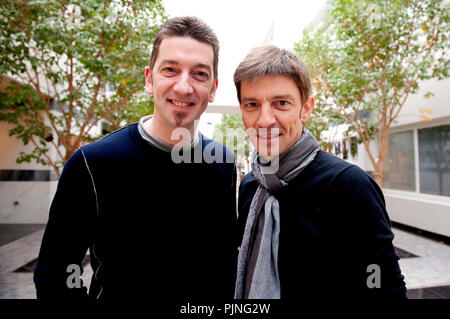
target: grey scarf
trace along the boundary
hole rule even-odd
[[[319,149],[319,144],[311,133],[304,128],[300,139],[286,152],[280,156],[278,173],[264,174],[264,167],[259,161],[259,155],[255,152],[252,159],[252,171],[259,185],[251,203],[241,246],[239,251],[237,275],[235,290],[235,299],[280,299],[280,283],[278,271],[278,254],[280,223],[280,214],[279,203],[275,195],[303,170],[309,163],[313,161]]]

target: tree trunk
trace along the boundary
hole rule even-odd
[[[373,176],[375,180],[379,186],[381,188],[382,188],[383,174],[382,169],[382,165],[376,165],[374,168]]]
[[[389,148],[389,127],[386,123],[380,128],[379,135],[379,142],[377,162],[375,166],[375,168],[374,177],[376,181],[380,188],[382,188],[383,174],[383,166],[384,160],[388,152]]]
[[[373,156],[376,155],[372,153],[370,149],[370,144],[368,143],[364,143],[364,145],[365,149],[368,154],[372,164],[374,168],[373,175],[373,176],[375,180],[381,189],[383,186],[382,182],[384,177],[383,172],[383,164],[386,153],[387,155],[389,145],[388,144],[388,138],[384,137],[379,139],[378,157]]]

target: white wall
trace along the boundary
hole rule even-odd
[[[446,236],[450,236],[450,197],[424,194],[418,192],[411,192],[388,189],[383,189],[386,201],[387,209],[391,220],[403,224]],[[420,83],[420,89],[418,93],[410,96],[403,107],[398,119],[391,128],[390,133],[412,130],[422,128],[450,124],[450,78],[443,81],[430,80]],[[358,144],[358,158],[349,160],[358,165],[365,171],[373,171],[373,167],[368,155],[363,144]],[[372,141],[371,148],[376,155],[377,141]],[[421,109],[432,109],[434,114],[420,112]],[[425,115],[431,118],[431,121],[424,121],[419,115]],[[430,91],[435,95],[427,99],[424,95]]]
[[[25,163],[19,164],[15,162],[21,151],[22,152],[31,152],[34,147],[30,142],[27,146],[23,145],[22,141],[13,136],[14,137],[10,137],[8,132],[13,126],[9,124],[4,122],[0,122],[0,169],[7,169],[11,170],[18,169],[28,170],[37,169],[48,169],[41,165],[34,163]]]
[[[0,223],[46,223],[48,218],[48,213],[50,204],[56,189],[57,181],[0,181]],[[0,122],[0,170],[49,170],[49,167],[34,163],[25,163],[19,164],[15,162],[21,151],[28,152],[34,149],[32,145],[24,146],[21,140],[14,137],[10,137],[8,132],[12,126],[4,122]]]
[[[0,181],[0,223],[47,223],[50,204],[56,189],[57,181],[48,182],[48,181],[39,182],[23,181]]]
[[[358,149],[357,156],[349,161],[353,163],[357,165],[362,169],[365,171],[372,171],[374,170],[373,165],[363,143],[359,144],[358,145]],[[378,142],[379,141],[375,140],[370,143],[370,149],[374,157],[375,155],[376,157],[378,146]]]
[[[410,226],[450,237],[450,197],[424,194],[417,192],[411,192],[386,189],[382,189],[385,195],[387,207],[391,220]],[[400,114],[396,123],[391,127],[391,133],[415,129],[442,125],[450,123],[450,78],[443,81],[430,80],[421,83],[419,92],[409,97]],[[420,109],[432,109],[434,114],[421,113]],[[431,122],[420,119],[420,115],[425,115],[431,118]],[[429,91],[435,94],[428,99],[423,96]]]
[[[450,116],[450,78],[442,81],[432,80],[425,81],[420,83],[420,89],[418,93],[409,96],[396,122],[392,127],[401,126],[414,123],[419,124],[425,122],[420,117],[420,115],[426,115],[432,119],[432,121],[428,123],[432,124],[434,120]],[[432,115],[424,113],[420,113],[420,109],[432,109],[435,113]],[[423,96],[428,92],[431,92],[435,95],[427,99]]]
[[[450,237],[450,197],[437,196],[396,190],[384,189],[383,191],[386,201],[387,210],[391,220],[403,224],[428,231],[444,235]]]

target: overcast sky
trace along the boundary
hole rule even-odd
[[[235,69],[251,48],[262,44],[272,28],[273,37],[270,43],[288,49],[292,49],[294,42],[298,41],[304,27],[310,23],[324,6],[327,0],[187,0],[162,0],[169,17],[188,15],[197,16],[208,24],[217,34],[220,44],[219,69],[219,85],[214,104],[219,105],[238,105],[233,79]],[[218,116],[204,114],[202,118],[203,125],[199,128],[205,135],[212,137],[212,131],[205,128],[205,122],[217,122]]]

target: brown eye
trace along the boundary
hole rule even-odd
[[[195,78],[201,81],[205,81],[209,79],[209,74],[205,72],[201,71],[197,71],[199,72],[195,72],[194,75]]]
[[[249,109],[254,108],[258,105],[254,102],[248,102],[250,103],[246,103],[244,106],[247,108],[251,108]]]
[[[166,67],[162,69],[162,73],[166,75],[172,75],[176,73],[175,69],[171,67]]]

